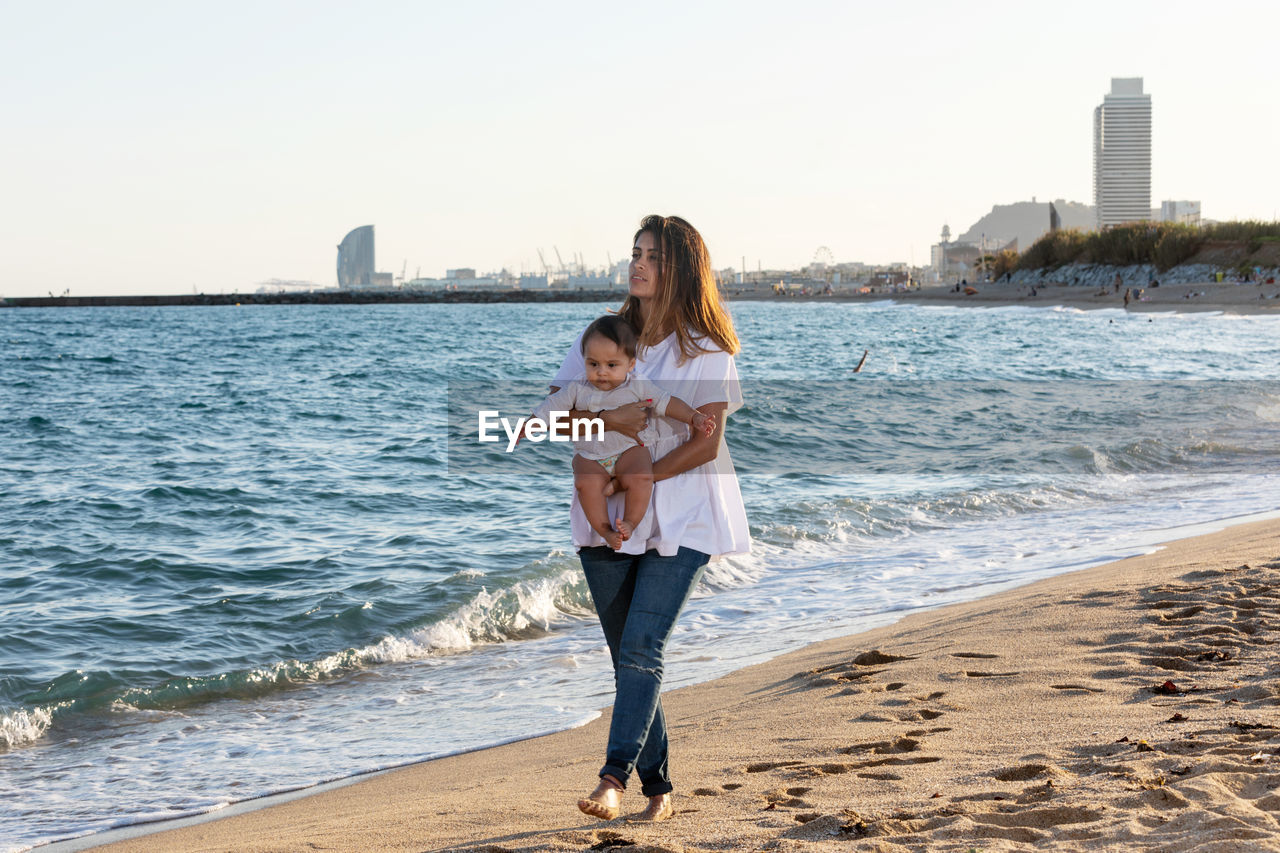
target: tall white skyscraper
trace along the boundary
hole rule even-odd
[[[1099,228],[1135,221],[1148,221],[1151,217],[1151,96],[1143,93],[1143,78],[1134,78],[1111,78],[1111,91],[1094,112],[1094,200]]]

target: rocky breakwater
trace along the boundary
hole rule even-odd
[[[1051,284],[1097,288],[1113,287],[1118,275],[1124,288],[1146,288],[1157,282],[1161,284],[1191,284],[1216,282],[1220,272],[1224,282],[1240,281],[1237,270],[1229,270],[1210,264],[1185,264],[1160,272],[1154,265],[1142,264],[1120,266],[1104,264],[1068,264],[1060,267],[1017,271],[1012,274],[1011,283],[1037,286]],[[1262,280],[1280,278],[1280,267],[1262,268],[1259,275]]]
[[[0,307],[73,307],[250,305],[353,304],[420,303],[532,303],[561,302],[620,302],[625,294],[619,291],[579,290],[460,290],[441,291],[383,290],[335,290],[302,292],[112,296],[61,296],[0,298]]]
[[[1163,284],[1195,284],[1219,282],[1230,283],[1251,281],[1255,283],[1280,278],[1280,242],[1273,238],[1249,240],[1206,240],[1181,262],[1163,269],[1151,262],[1125,264],[1101,263],[1078,259],[1056,265],[1050,264],[1036,268],[1018,270],[1012,274],[1012,283],[1028,285],[1057,284],[1099,288],[1114,286],[1118,274],[1122,287],[1145,288],[1156,282]]]

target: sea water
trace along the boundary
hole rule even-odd
[[[238,801],[581,724],[611,702],[610,664],[568,536],[569,450],[566,445],[473,446],[460,401],[485,390],[504,415],[527,415],[578,332],[608,304],[26,309],[0,313],[0,850],[14,850],[136,823],[207,812]],[[910,613],[1150,549],[1159,541],[1280,508],[1280,318],[833,303],[735,302],[743,408],[729,419],[727,435],[750,518],[753,553],[713,563],[678,628],[668,654],[668,687],[704,680],[814,641],[890,622]]]

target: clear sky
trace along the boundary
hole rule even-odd
[[[1142,76],[1153,101],[1153,199],[1200,199],[1207,218],[1276,218],[1280,197],[1278,6],[1272,2],[909,2],[457,2],[33,2],[0,0],[0,295],[229,292],[275,277],[335,284],[336,245],[351,227],[376,225],[378,269],[443,277],[446,267],[537,269],[539,248],[598,265],[625,256],[639,218],[649,212],[683,215],[704,233],[717,267],[800,267],[827,245],[838,261],[925,263],[944,222],[957,235],[996,204],[1059,198],[1091,203],[1092,113],[1115,76]]]

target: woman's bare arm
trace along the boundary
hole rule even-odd
[[[702,405],[696,410],[714,418],[718,428],[709,437],[698,431],[692,432],[688,440],[652,464],[655,482],[669,478],[702,465],[716,458],[726,428],[725,417],[728,404],[724,402]]]
[[[604,423],[605,430],[617,432],[634,440],[638,438],[639,432],[643,430],[647,422],[647,407],[641,403],[630,403],[611,410],[596,412],[575,409],[570,411],[569,415],[571,422],[584,419],[600,418]],[[552,391],[559,390],[552,386]]]

